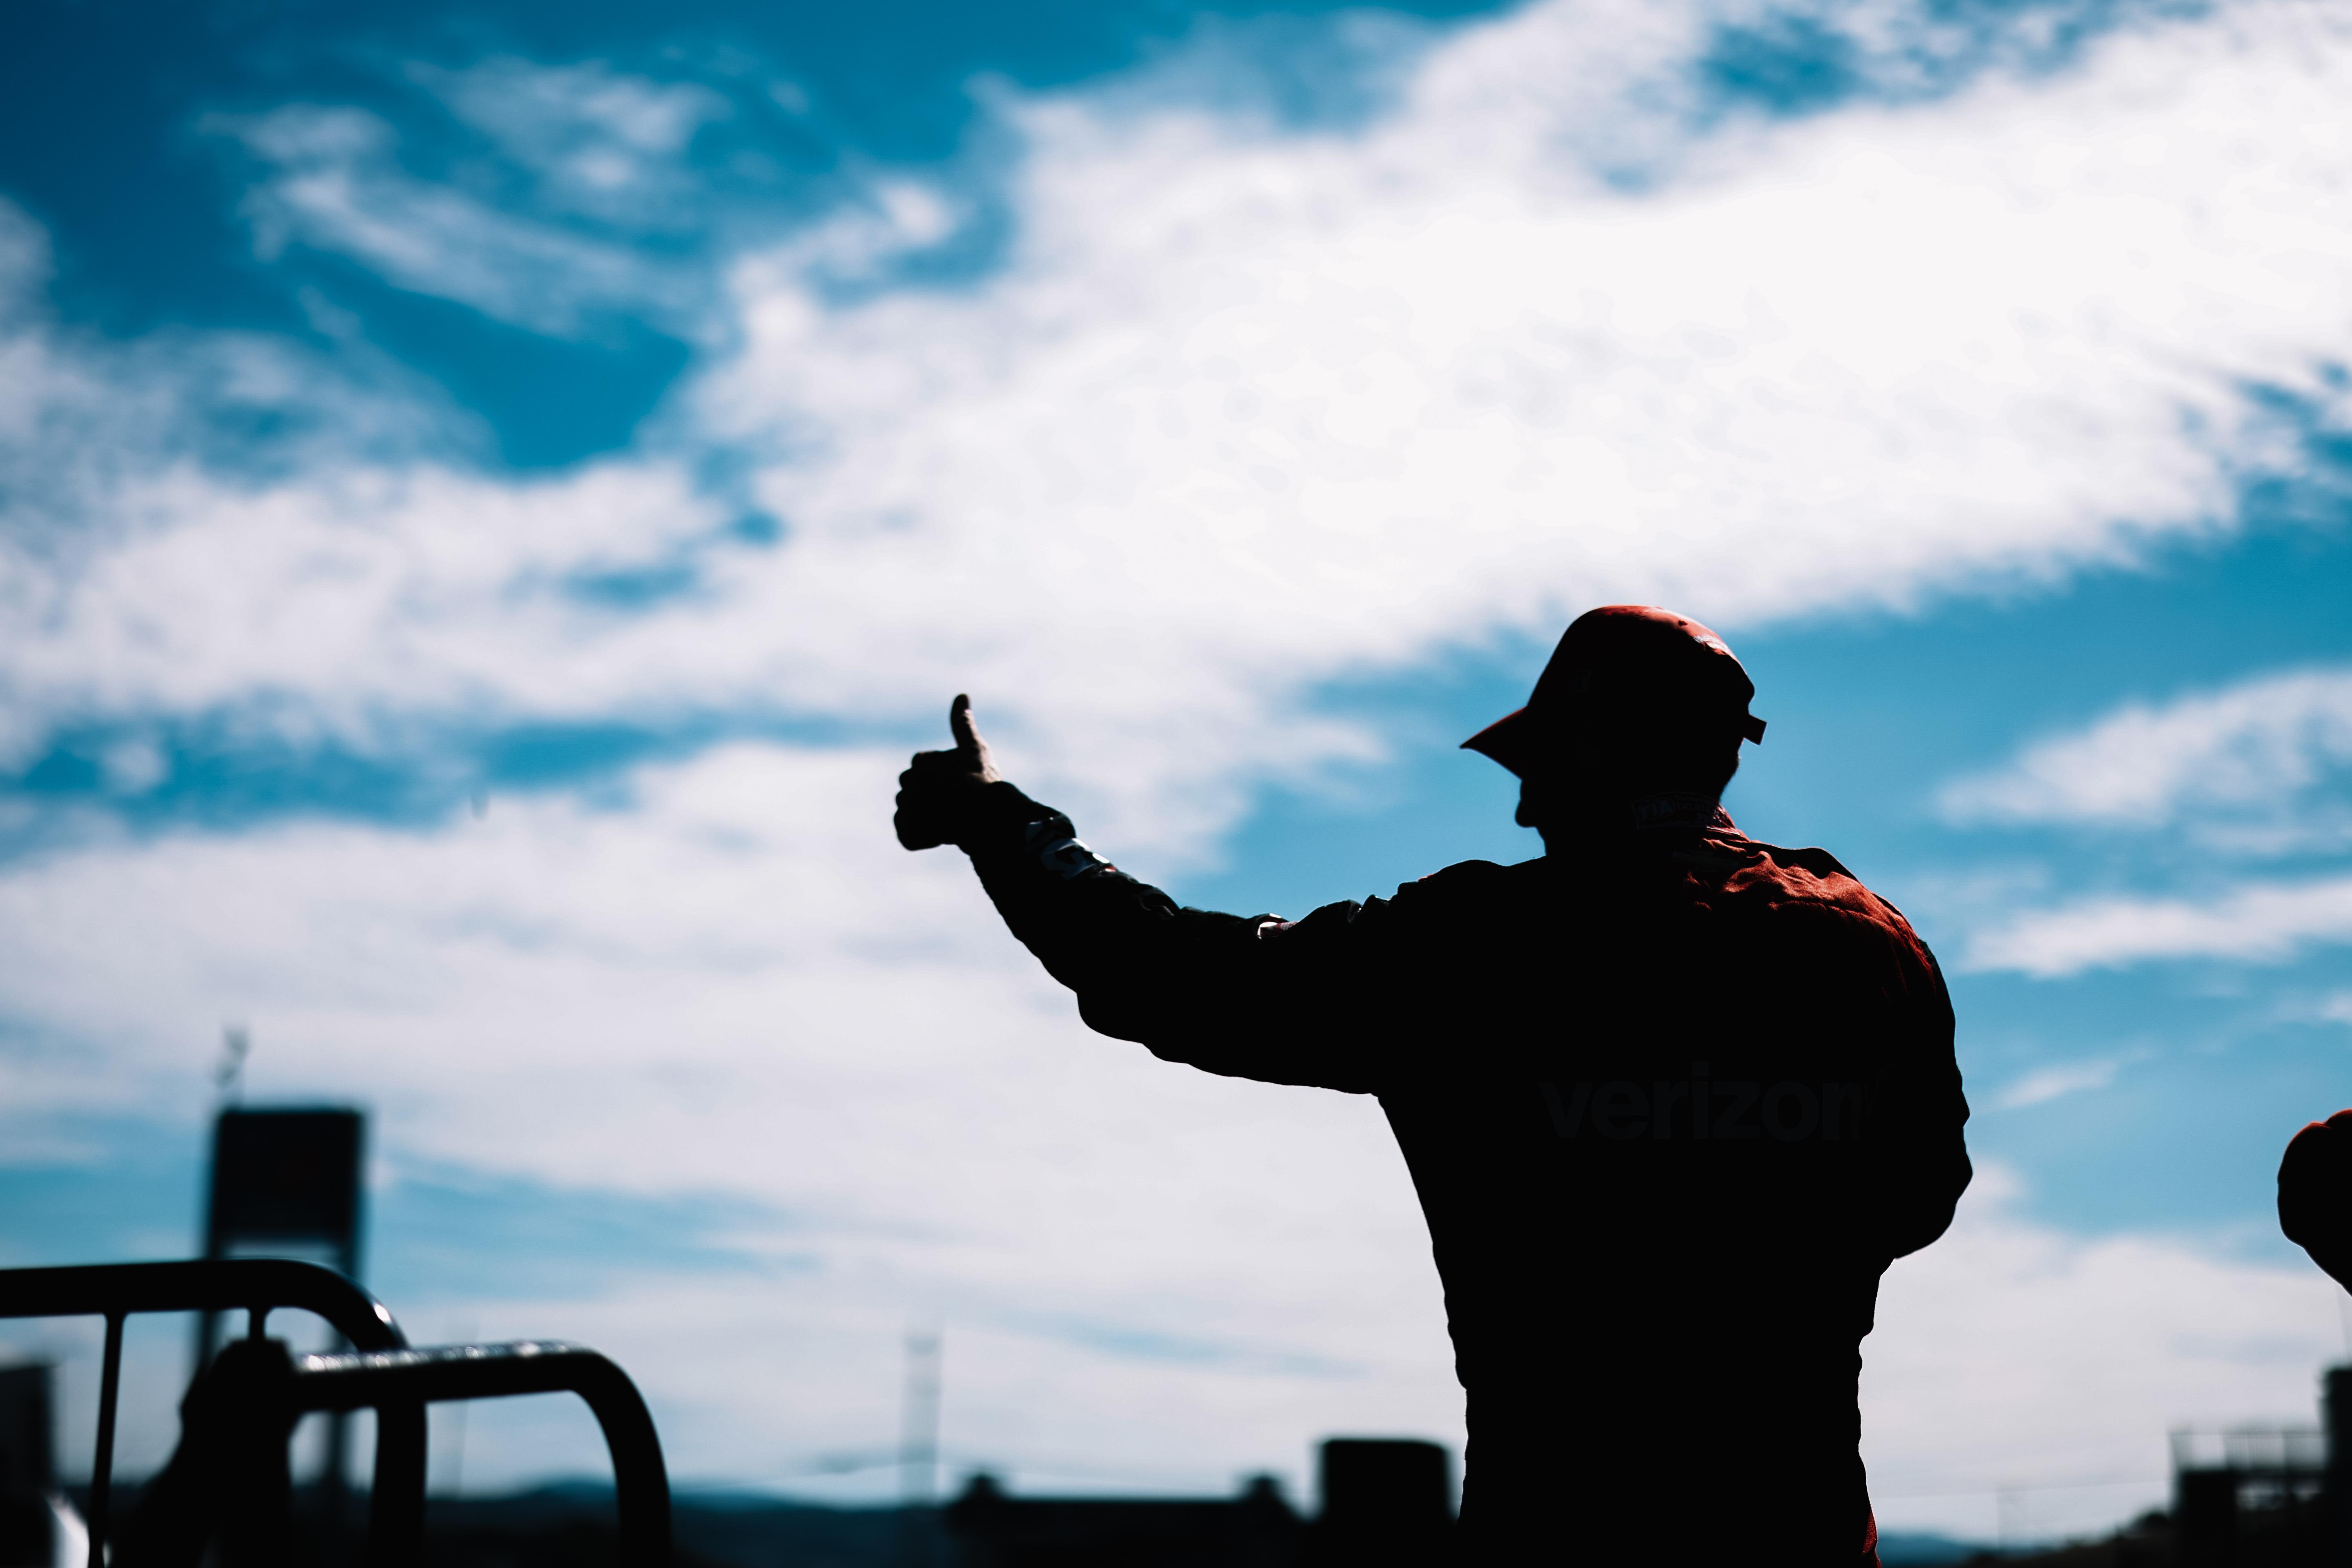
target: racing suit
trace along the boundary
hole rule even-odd
[[[1377,1095],[1395,1133],[1426,1214],[1468,1416],[1461,1541],[1476,1563],[1669,1562],[1875,1563],[1875,1534],[1858,1449],[1859,1341],[1872,1330],[1878,1278],[1890,1261],[1941,1236],[1970,1176],[1951,1008],[1936,962],[1902,917],[1825,853],[1749,841],[1711,801],[1657,810],[1647,826],[1551,837],[1549,855],[1515,866],[1466,861],[1364,904],[1332,903],[1293,923],[1186,909],[1087,850],[1066,817],[999,781],[982,788],[961,843],[1010,929],[1076,996],[1090,1027],[1216,1074]]]

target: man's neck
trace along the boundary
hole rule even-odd
[[[1713,826],[1730,826],[1728,816],[1722,812],[1717,796],[1696,793],[1670,792],[1638,796],[1621,808],[1635,831],[1660,830],[1698,831]]]
[[[1634,849],[1647,844],[1683,840],[1711,829],[1733,829],[1734,824],[1717,796],[1702,793],[1668,791],[1603,801],[1581,802],[1537,826],[1549,853],[1571,845],[1585,848],[1603,843]]]

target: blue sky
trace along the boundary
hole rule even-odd
[[[1865,1384],[1866,1447],[1885,1521],[1989,1534],[2002,1488],[2032,1531],[2093,1528],[2160,1495],[2168,1424],[2309,1416],[2317,1368],[2345,1347],[2336,1292],[2274,1234],[2270,1174],[2292,1129],[2352,1098],[2352,235],[2334,198],[2352,160],[2352,34],[2313,5],[1543,4],[1517,6],[317,7],[257,1],[164,9],[38,3],[0,71],[0,1257],[27,1264],[183,1250],[220,1029],[251,1027],[255,1100],[362,1100],[378,1112],[371,1279],[421,1335],[555,1333],[604,1344],[642,1374],[683,1476],[846,1498],[885,1494],[901,1331],[946,1325],[949,1453],[1031,1485],[1217,1488],[1253,1468],[1297,1476],[1328,1431],[1459,1432],[1434,1285],[1408,1186],[1370,1106],[1183,1075],[1086,1036],[950,861],[889,844],[890,775],[968,689],[1007,766],[1117,858],[1201,903],[1296,913],[1465,858],[1528,856],[1505,774],[1454,744],[1521,698],[1561,624],[1592,602],[1664,601],[1732,637],[1772,726],[1728,799],[1759,837],[1828,846],[1917,922],[1952,973],[1981,1179],[1952,1238],[1891,1274]],[[593,1440],[559,1412],[479,1417],[466,1442],[468,1486],[589,1468]],[[135,1458],[168,1441],[170,1336],[127,1439]],[[87,1345],[37,1336],[84,1379]]]

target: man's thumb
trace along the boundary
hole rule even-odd
[[[952,701],[950,716],[950,730],[958,751],[975,755],[980,753],[985,749],[971,717],[969,695],[960,694]]]

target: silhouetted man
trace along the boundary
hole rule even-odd
[[[1744,740],[1761,742],[1749,679],[1722,640],[1696,623],[1651,607],[1591,611],[1568,630],[1526,706],[1465,742],[1520,776],[1519,823],[1540,830],[1547,854],[1514,867],[1467,861],[1368,903],[1328,904],[1296,922],[1194,910],[1124,875],[1076,839],[1069,820],[1000,779],[960,697],[950,714],[957,747],[917,755],[902,779],[896,827],[909,849],[951,841],[966,850],[1003,916],[1100,1031],[1218,1074],[1378,1095],[1424,1205],[1468,1407],[1463,1543],[1480,1563],[1875,1563],[1875,1535],[1858,1448],[1857,1373],[1883,1269],[1941,1235],[1969,1177],[1950,1005],[1935,961],[1901,917],[1820,849],[1778,849],[1744,837],[1717,805]]]

